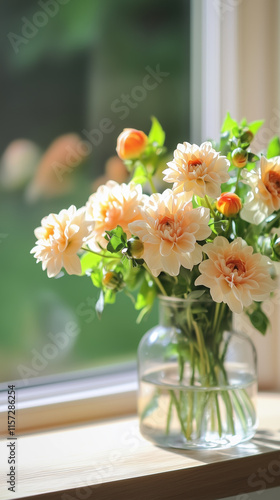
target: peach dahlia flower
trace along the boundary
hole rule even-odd
[[[221,184],[229,180],[228,170],[230,163],[225,156],[222,156],[213,149],[210,142],[205,142],[200,146],[186,142],[182,144],[178,144],[177,148],[174,153],[174,160],[166,164],[170,167],[162,172],[165,174],[164,181],[170,183],[174,183],[173,187],[174,193],[187,192],[190,200],[193,194],[203,198],[206,195],[215,198],[221,196]]]
[[[179,275],[180,266],[190,269],[201,261],[202,257],[202,249],[196,240],[203,240],[211,234],[211,230],[208,226],[209,218],[209,209],[202,207],[193,209],[191,202],[187,202],[185,193],[175,195],[172,190],[168,189],[161,194],[152,194],[147,200],[141,210],[141,220],[137,220],[129,224],[129,228],[132,234],[138,236],[144,244],[144,252],[142,257],[147,264],[154,276],[158,276],[162,270],[173,276]]]
[[[95,223],[94,231],[92,237],[87,243],[90,248],[94,250],[98,249],[97,243],[106,248],[108,242],[104,237],[106,231],[110,231],[120,225],[129,238],[131,235],[128,224],[133,221],[140,218],[139,208],[143,201],[145,195],[142,195],[142,189],[141,185],[136,185],[132,183],[126,184],[119,184],[114,181],[109,181],[104,185],[100,186],[95,193],[90,196],[86,206],[87,214],[87,218]]]
[[[243,181],[251,187],[251,191],[247,194],[247,199],[240,214],[241,218],[256,225],[260,223],[275,211],[280,210],[280,157],[275,157],[267,160],[263,155],[260,160],[260,165],[259,169],[250,171],[244,170],[242,172]]]
[[[258,253],[253,254],[253,248],[247,245],[245,241],[239,238],[230,243],[225,237],[217,236],[213,242],[204,245],[203,250],[207,255],[208,259],[203,261],[199,266],[199,270],[202,274],[195,280],[195,285],[203,285],[209,288],[212,297],[214,301],[219,303],[223,302],[227,304],[234,313],[242,313],[243,307],[247,307],[254,301],[264,301],[275,287],[275,285],[269,273],[269,258]]]
[[[34,232],[38,239],[35,246],[31,251],[38,262],[42,262],[42,266],[43,270],[47,269],[48,277],[53,277],[57,275],[64,266],[67,274],[81,274],[81,268],[80,260],[77,253],[91,233],[93,224],[86,220],[86,212],[84,207],[78,210],[73,204],[68,210],[62,210],[57,214],[51,214],[41,220],[41,227],[36,228]]]

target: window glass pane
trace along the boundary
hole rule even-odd
[[[104,182],[104,167],[108,159],[115,155],[116,138],[123,128],[132,127],[149,131],[150,116],[155,114],[167,132],[167,145],[170,150],[189,136],[189,112],[190,6],[188,1],[152,0],[119,0],[47,1],[16,0],[0,5],[1,42],[0,46],[1,80],[0,190],[1,319],[0,340],[0,382],[21,378],[24,384],[32,382],[35,377],[92,368],[103,364],[135,358],[137,345],[143,333],[156,322],[157,308],[139,325],[135,324],[137,315],[129,298],[120,294],[115,305],[107,306],[100,322],[93,309],[99,294],[88,277],[66,276],[59,279],[49,279],[29,253],[35,242],[34,228],[40,225],[41,217],[71,205],[82,206],[99,182]],[[108,170],[118,178],[119,164],[112,160]],[[110,120],[110,126],[105,134],[102,124],[106,118]],[[61,138],[64,134],[79,134],[80,141],[73,135]],[[91,154],[85,159],[85,150]],[[74,165],[82,159],[81,165]]]

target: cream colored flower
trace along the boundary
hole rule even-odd
[[[142,257],[147,264],[154,276],[158,276],[162,270],[173,276],[179,275],[180,266],[190,269],[201,261],[202,257],[202,249],[196,240],[203,240],[211,234],[211,230],[208,226],[209,218],[209,209],[202,207],[193,209],[191,201],[189,203],[184,192],[176,196],[172,190],[168,189],[161,194],[152,194],[145,203],[141,211],[142,220],[137,220],[129,224],[129,228],[132,234],[139,237],[144,244],[144,252]]]
[[[240,238],[238,238],[231,243],[224,237],[218,235],[213,242],[204,245],[203,250],[209,258],[199,265],[199,270],[202,274],[195,280],[195,285],[203,285],[209,288],[212,297],[214,301],[219,303],[223,302],[227,304],[234,313],[242,313],[243,307],[247,307],[254,301],[264,301],[275,287],[274,283],[270,276],[269,269],[271,262],[267,257],[257,253],[253,254],[253,248],[247,245],[245,241]]]
[[[95,225],[93,236],[87,243],[90,248],[94,250],[98,249],[97,243],[106,248],[108,242],[104,237],[106,231],[110,231],[120,225],[129,238],[131,235],[128,224],[133,221],[140,218],[139,208],[143,201],[144,197],[142,190],[141,185],[136,185],[132,183],[127,184],[123,183],[121,185],[114,181],[108,181],[106,184],[99,187],[96,193],[91,195],[86,205],[87,215],[88,219],[94,221]]]
[[[173,187],[174,193],[187,192],[190,200],[193,194],[202,198],[206,195],[217,199],[221,194],[221,184],[229,180],[228,170],[230,163],[225,156],[222,156],[213,149],[210,142],[205,142],[200,146],[186,142],[182,144],[178,144],[177,148],[174,153],[174,160],[166,164],[170,167],[162,172],[165,174],[164,181],[170,183],[174,183]]]
[[[242,175],[244,182],[250,186],[251,190],[248,194],[244,206],[240,213],[241,218],[256,225],[262,222],[275,211],[280,210],[280,157],[275,157],[267,160],[263,155],[260,160],[260,165],[257,170],[247,171],[246,169],[242,170]]]
[[[41,220],[41,227],[35,229],[34,233],[38,240],[35,246],[31,251],[38,262],[42,262],[42,266],[43,270],[47,269],[48,277],[53,277],[57,275],[64,266],[67,274],[81,274],[81,268],[80,260],[77,253],[91,233],[93,224],[86,220],[86,212],[84,207],[78,210],[73,205],[67,210],[62,210],[57,214],[51,214]]]

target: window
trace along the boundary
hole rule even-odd
[[[65,378],[84,375],[90,369],[113,363],[135,360],[136,348],[143,333],[156,322],[157,309],[139,325],[135,322],[137,315],[127,297],[120,295],[116,304],[106,309],[101,322],[93,311],[98,294],[88,278],[68,277],[49,280],[29,253],[35,241],[33,233],[43,216],[71,205],[83,206],[92,191],[94,181],[104,174],[104,165],[115,153],[116,138],[123,128],[130,126],[149,130],[151,114],[157,116],[167,132],[168,147],[172,150],[179,140],[184,140],[190,134],[190,2],[182,0],[175,2],[166,1],[92,0],[62,2],[58,0],[48,7],[46,2],[16,1],[1,7],[0,19],[2,38],[1,48],[2,76],[1,109],[3,132],[0,139],[1,155],[0,177],[1,191],[1,281],[1,286],[0,382],[17,379],[25,387],[38,383],[38,378],[67,374]],[[78,167],[73,166],[77,152],[71,140],[50,146],[57,138],[70,133],[78,134],[92,149],[90,156]],[[102,121],[105,117],[112,121],[111,133],[102,131]],[[148,90],[143,87],[143,81],[148,75],[152,84]],[[57,163],[66,166],[65,170],[57,169]]]

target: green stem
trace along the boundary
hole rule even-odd
[[[198,393],[197,396],[197,405],[196,422],[197,426],[196,430],[197,438],[201,437],[202,428],[202,424],[204,415],[211,393],[210,391],[206,393]],[[200,403],[198,402],[202,400]]]
[[[216,327],[218,319],[219,314],[219,310],[221,305],[220,303],[216,303],[214,316],[213,323],[213,334],[215,338],[216,336]]]
[[[252,402],[252,401],[247,392],[246,389],[241,389],[240,392],[241,397],[245,404],[245,406],[250,416],[253,426],[256,422],[256,410]]]
[[[206,194],[204,198],[207,205],[210,210],[210,212],[213,218],[215,219],[215,213],[212,207],[208,197]]]
[[[238,186],[240,179],[241,173],[241,169],[238,169],[237,178],[237,179],[235,187],[235,194],[239,193],[238,192]]]
[[[174,392],[173,390],[169,390],[171,398],[172,401],[176,409],[178,418],[180,423],[182,431],[185,437],[186,433],[183,420],[182,421],[181,411],[180,407]]]
[[[143,266],[146,270],[151,276],[154,281],[160,290],[163,295],[166,296],[167,296],[167,294],[162,284],[158,278],[153,275],[151,271],[148,267],[147,264],[144,263]]]
[[[92,250],[87,248],[81,247],[81,249],[87,252],[89,252],[103,258],[107,258],[120,260],[122,258],[118,256],[113,256],[112,254],[108,255],[105,255],[100,252],[101,253],[93,251]]]
[[[215,394],[215,402],[217,415],[218,429],[219,437],[223,436],[222,435],[222,426],[220,410],[218,398],[218,396],[219,395]]]
[[[220,313],[217,320],[216,328],[216,332],[214,332],[215,339],[217,343],[220,343],[221,339],[220,337],[219,339],[219,333],[223,333],[221,332],[220,331],[222,319],[224,318],[224,312],[226,305],[225,303],[222,303],[221,306],[219,313]]]
[[[235,433],[235,428],[233,414],[233,408],[230,396],[227,390],[225,390],[221,392],[221,394],[224,400],[226,407],[228,423],[231,434],[234,435]],[[224,379],[225,384],[228,386],[229,384],[226,372],[224,367],[222,363],[220,361],[220,368],[222,372]]]
[[[179,355],[179,382],[181,383],[183,379],[184,373],[184,360],[183,356]],[[183,392],[181,389],[179,392],[179,402],[180,408],[181,408],[183,397]]]
[[[202,340],[200,330],[196,322],[196,321],[193,320],[193,324],[195,331],[198,344],[199,352],[200,356],[201,368],[202,376],[204,377],[206,373],[204,356],[204,352]]]
[[[229,393],[227,392],[229,391],[225,390],[221,392],[221,395],[224,401],[226,408],[227,418],[229,430],[232,435],[235,435],[235,429],[233,412],[233,408]]]
[[[204,371],[206,376],[210,374],[210,365],[209,358],[205,343],[203,334],[198,326],[198,324],[193,320],[194,327],[196,332],[196,334],[200,348],[200,352],[202,353],[203,359],[205,362],[205,366]]]
[[[192,390],[191,390],[188,397],[189,401],[188,408],[187,422],[186,437],[188,441],[189,439],[190,441],[193,430],[193,424],[192,426],[193,418],[193,412],[194,394]],[[190,343],[190,361],[192,369],[191,382],[191,386],[194,386],[195,376],[195,363],[194,348],[192,343]]]
[[[247,426],[246,415],[243,408],[242,404],[241,404],[237,395],[233,389],[232,393],[232,397],[234,405],[238,415],[241,422],[242,427],[244,432],[248,431],[247,430]]]
[[[216,412],[214,404],[215,404],[215,401],[211,401],[211,432],[215,433],[216,423]],[[213,395],[215,399],[215,395],[213,393]]]
[[[179,381],[182,382],[184,374],[184,359],[182,355],[179,355]]]
[[[167,417],[166,430],[166,434],[168,435],[170,430],[170,426],[171,420],[172,411],[173,401],[171,397],[169,404],[168,412]]]
[[[152,190],[152,193],[157,193],[157,191],[155,187],[154,183],[151,176],[149,174],[148,179],[148,180]]]

